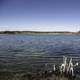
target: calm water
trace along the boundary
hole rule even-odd
[[[39,67],[40,64],[48,63],[52,64],[61,62],[62,60],[62,56],[65,55],[69,57],[72,56],[75,63],[76,61],[80,62],[80,36],[35,36],[19,35],[0,35],[0,70],[19,70],[28,69],[28,70],[33,67],[31,66]]]

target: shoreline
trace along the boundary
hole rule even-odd
[[[32,35],[80,35],[80,32],[46,32],[34,31],[0,31],[0,34],[18,34],[19,36],[19,34]]]

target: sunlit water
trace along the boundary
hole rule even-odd
[[[47,63],[52,64],[57,64],[62,62],[62,56],[65,55],[63,56],[73,57],[73,61],[76,62],[80,62],[80,36],[63,36],[65,35],[61,36],[36,36],[20,35],[2,35],[4,34],[0,35],[0,70],[14,70],[12,71],[21,70],[28,70],[26,69],[30,70],[34,68],[38,67],[39,69],[39,65]],[[34,67],[32,68],[32,65]]]

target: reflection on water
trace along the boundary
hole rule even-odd
[[[80,36],[36,36],[20,35],[0,35],[0,63],[1,67],[0,65],[0,70],[20,70],[27,69],[25,70],[29,69],[28,70],[32,68],[32,66],[36,68],[37,67],[43,66],[41,65],[46,63],[51,64],[55,64],[53,63],[57,64],[61,62],[62,62],[62,56],[64,55],[69,57],[72,56],[75,63],[76,61],[80,62]]]

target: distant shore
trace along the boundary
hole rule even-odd
[[[20,34],[33,35],[80,35],[80,32],[62,32],[64,31],[60,32],[46,32],[34,31],[0,31],[0,34]]]

